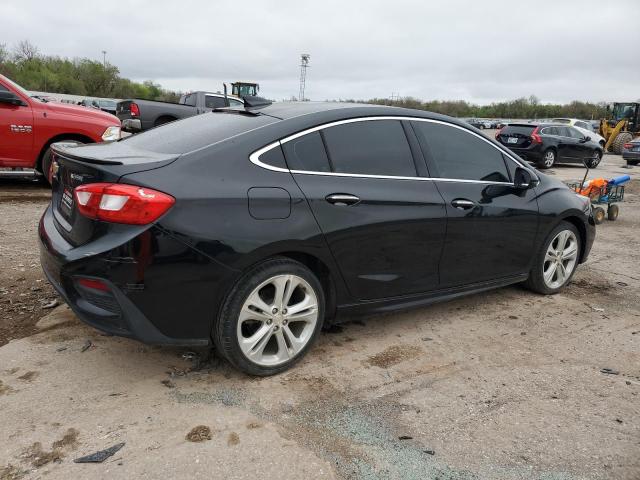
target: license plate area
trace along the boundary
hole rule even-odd
[[[64,187],[62,194],[60,197],[59,205],[59,209],[65,218],[70,219],[74,204],[73,192],[69,187]]]
[[[507,139],[507,143],[511,144],[515,144],[518,143],[518,138],[516,137],[510,137]]]

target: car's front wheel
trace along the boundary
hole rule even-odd
[[[232,365],[248,374],[264,376],[279,373],[289,368],[307,352],[320,332],[324,316],[324,294],[321,284],[315,275],[303,264],[286,258],[274,258],[256,266],[243,275],[227,297],[212,333],[215,347]]]
[[[593,169],[597,167],[598,166],[600,162],[602,157],[602,153],[600,151],[596,150],[595,150],[592,155],[592,156],[587,162],[588,167]]]
[[[551,231],[541,249],[537,252],[533,267],[525,284],[531,290],[544,294],[556,294],[567,285],[572,277],[577,267],[582,246],[579,232],[573,224],[564,221]]]

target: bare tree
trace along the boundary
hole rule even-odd
[[[27,40],[23,40],[18,43],[14,49],[14,55],[17,60],[21,60],[26,61],[31,60],[37,57],[39,52],[37,47]]]
[[[9,59],[9,53],[6,47],[6,43],[0,43],[0,63],[3,63]]]

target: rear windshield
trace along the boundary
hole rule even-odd
[[[217,112],[193,116],[183,120],[173,122],[130,137],[124,140],[128,146],[158,153],[181,154],[190,152],[277,121],[276,119],[266,116],[254,116]]]
[[[525,125],[511,125],[504,127],[500,134],[519,134],[528,136],[532,133],[535,128],[534,124],[531,126]]]

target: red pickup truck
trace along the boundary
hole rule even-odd
[[[101,111],[78,106],[52,102],[31,97],[28,92],[4,76],[0,74],[0,167],[8,167],[15,170],[22,169],[33,169],[31,173],[40,172],[48,180],[51,160],[50,145],[55,142],[64,141],[87,143],[116,140],[120,138],[120,122],[117,117]]]

